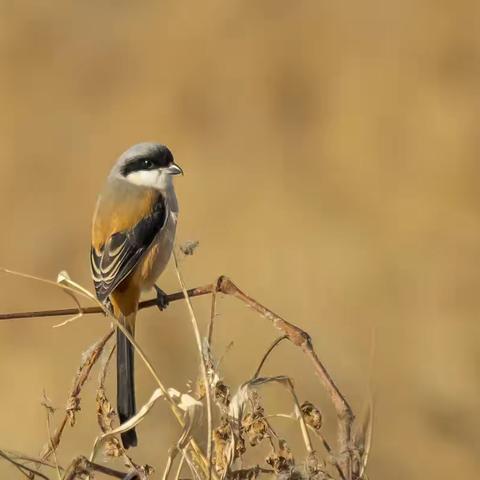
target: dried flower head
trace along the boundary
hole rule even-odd
[[[96,406],[97,420],[100,427],[103,433],[105,433],[112,430],[114,421],[116,418],[116,413],[106,396],[105,392],[103,388],[99,388],[97,391],[96,402]]]
[[[71,395],[67,401],[66,410],[67,413],[69,418],[70,424],[72,427],[75,425],[76,417],[75,419],[76,412],[80,411],[81,410],[80,405],[80,398],[77,396]]]
[[[195,240],[195,241],[190,240],[185,242],[179,247],[181,251],[184,255],[189,256],[193,255],[196,249],[199,245],[199,241]]]
[[[215,401],[226,407],[228,407],[230,403],[231,400],[230,389],[226,384],[221,381],[219,381],[215,384],[214,395]]]
[[[301,410],[306,423],[316,430],[320,430],[322,423],[322,416],[320,411],[309,401],[305,401],[301,406]]]
[[[124,451],[122,446],[121,445],[119,440],[115,437],[110,437],[112,438],[107,439],[104,444],[104,452],[106,456],[111,457],[118,457],[122,456]]]
[[[223,474],[227,469],[229,464],[228,457],[228,446],[231,444],[232,430],[227,420],[224,416],[221,420],[220,424],[213,432],[213,462],[216,470],[219,474]]]
[[[295,465],[293,455],[285,440],[279,440],[278,448],[278,452],[272,451],[266,459],[266,463],[270,465],[274,470],[276,474],[285,473],[291,473],[293,470]]]
[[[264,417],[262,408],[261,412],[248,413],[243,417],[242,422],[242,430],[246,435],[250,446],[255,446],[259,444],[262,440],[268,436],[268,425]]]

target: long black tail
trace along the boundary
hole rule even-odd
[[[120,422],[123,423],[136,414],[136,408],[134,384],[134,348],[125,335],[117,328],[117,343],[116,347],[117,351],[117,408]],[[134,428],[133,428],[121,434],[122,442],[125,449],[137,445],[137,436]]]

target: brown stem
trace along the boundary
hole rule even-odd
[[[352,436],[352,427],[354,416],[351,408],[347,401],[340,391],[315,352],[311,338],[307,333],[295,325],[288,322],[243,292],[227,277],[221,276],[217,282],[217,290],[229,295],[233,296],[246,304],[258,313],[263,317],[271,321],[274,326],[287,336],[290,341],[296,346],[300,347],[313,364],[314,370],[330,397],[336,411],[338,422],[338,441],[340,453],[339,463],[346,479],[352,478],[352,458],[349,450]]]
[[[108,467],[91,462],[85,456],[79,456],[71,464],[63,478],[63,480],[73,480],[81,475],[87,475],[93,471],[96,471],[112,477],[120,479],[138,480],[142,477],[136,472],[127,473],[112,469]]]
[[[13,465],[23,474],[27,476],[27,478],[33,478],[37,476],[45,480],[51,480],[47,476],[38,471],[31,468],[21,463],[16,461],[4,452],[5,451],[0,450],[0,457],[11,463]]]
[[[258,377],[263,366],[271,352],[276,348],[276,346],[284,340],[289,338],[285,335],[282,335],[282,336],[276,339],[271,345],[265,353],[262,358],[260,363],[255,372],[252,378],[255,379]]]
[[[226,276],[221,276],[215,285],[208,285],[188,290],[187,293],[189,297],[193,297],[220,292],[234,297],[245,303],[263,317],[271,321],[274,327],[281,331],[294,345],[300,348],[313,364],[314,370],[330,397],[336,411],[338,422],[338,442],[340,454],[339,463],[346,479],[351,479],[353,474],[352,469],[352,455],[350,451],[350,446],[352,438],[352,427],[354,416],[351,408],[315,352],[311,338],[307,333],[295,325],[288,322],[243,292]],[[75,315],[79,313],[79,309],[71,309],[53,310],[0,314],[0,320],[68,315]],[[110,331],[99,344],[103,344],[96,355],[90,356],[93,361],[88,363],[85,369],[81,368],[78,375],[70,398],[77,399],[78,394],[101,350],[112,334]],[[70,415],[67,408],[67,414],[62,423],[58,428],[52,442],[56,447],[60,439],[61,434]],[[183,292],[177,292],[167,296],[169,302],[185,299]],[[156,299],[140,302],[139,309],[149,308],[158,304]],[[98,307],[89,307],[80,310],[84,314],[102,313],[102,309]],[[51,453],[51,449],[43,456],[45,460]]]
[[[60,443],[61,437],[68,421],[73,425],[75,421],[75,414],[79,409],[80,398],[79,397],[81,390],[88,378],[91,370],[102,352],[105,345],[113,334],[114,330],[110,330],[91,350],[88,356],[80,367],[75,378],[74,383],[67,401],[66,412],[60,424],[55,431],[50,442],[43,449],[41,455],[42,460],[47,460],[52,454]]]
[[[73,308],[46,310],[21,312],[5,313],[0,313],[0,321],[5,320],[10,320],[45,317],[66,316],[78,315],[80,312],[84,315],[103,313],[103,310],[98,306],[95,307]],[[188,296],[193,297],[200,296],[212,293],[214,286],[210,284],[205,286],[187,290]],[[168,302],[172,302],[185,299],[182,291],[167,295]],[[153,306],[157,306],[157,299],[151,299],[139,303],[139,309],[149,308]]]

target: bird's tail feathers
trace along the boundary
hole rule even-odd
[[[117,350],[117,407],[120,423],[124,423],[136,414],[135,390],[134,385],[134,348],[129,340],[121,330],[117,328],[117,342],[116,346]],[[137,436],[134,428],[133,428],[121,434],[122,441],[124,448],[128,449],[129,447],[137,445]],[[128,322],[121,322],[125,325],[128,325]]]

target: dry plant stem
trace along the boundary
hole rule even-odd
[[[262,316],[271,321],[273,325],[288,337],[288,338],[295,346],[300,347],[313,364],[314,370],[330,397],[336,411],[339,429],[338,432],[338,440],[341,457],[339,463],[346,479],[351,479],[351,456],[349,450],[351,439],[352,425],[354,418],[353,413],[350,406],[334,382],[316,354],[310,336],[298,327],[288,322],[241,291],[229,278],[222,276],[217,280],[217,291],[234,296],[245,303]]]
[[[303,436],[307,451],[311,455],[314,451],[312,445],[310,436],[308,432],[307,426],[301,409],[300,404],[293,385],[293,381],[289,380],[290,388],[291,393],[295,404],[298,410],[299,414],[299,418],[302,435]]]
[[[322,443],[323,446],[329,456],[329,462],[333,464],[340,476],[342,480],[346,480],[343,472],[339,464],[336,460],[332,454],[332,451],[330,445],[322,434],[309,425],[306,426],[313,431],[318,437]]]
[[[43,474],[38,471],[26,466],[23,464],[14,460],[2,450],[0,450],[0,457],[4,459],[13,465],[23,474],[28,478],[35,478],[31,476],[37,476],[46,480],[51,480],[47,476]]]
[[[332,450],[329,444],[323,435],[317,430],[310,425],[307,424],[307,428],[315,434],[321,441],[324,448],[330,457],[328,462],[334,465],[342,480],[346,480],[344,475],[343,472],[335,459],[332,454]],[[293,421],[297,421],[297,418],[291,414],[272,414],[266,416],[267,419],[272,418],[283,418],[288,419]]]
[[[61,476],[57,457],[56,452],[56,448],[52,446],[51,424],[50,419],[51,421],[51,412],[49,408],[46,408],[46,419],[48,435],[49,440],[52,450],[55,468],[56,470],[58,479],[61,480]]]
[[[182,454],[182,456],[180,460],[178,465],[177,470],[175,477],[175,480],[179,480],[182,468],[185,461],[185,455]]]
[[[104,347],[113,334],[114,330],[110,330],[95,346],[80,367],[78,372],[75,378],[73,387],[68,398],[68,402],[78,402],[78,397],[82,388],[89,376],[91,370],[95,364],[103,350]],[[68,403],[66,412],[60,424],[57,428],[48,445],[43,450],[41,454],[42,461],[48,460],[59,444],[65,427],[71,415]]]
[[[207,410],[207,442],[208,480],[211,480],[212,474],[212,410],[212,404],[210,384],[208,378],[206,361],[206,357],[198,324],[194,313],[192,304],[184,283],[183,278],[179,270],[177,257],[174,250],[173,255],[175,263],[175,268],[178,279],[189,310],[191,320],[199,353],[203,379],[205,387]],[[212,305],[212,316],[214,307]]]
[[[41,460],[40,458],[36,458],[20,453],[4,450],[0,450],[2,452],[10,458],[19,461],[35,464],[41,465],[55,469],[56,465],[53,464],[47,461]],[[58,466],[61,470],[65,470],[60,466]]]
[[[100,357],[106,344],[113,334],[114,330],[112,329],[97,343],[80,367],[75,379],[68,401],[71,404],[67,406],[66,413],[60,424],[57,428],[49,444],[45,446],[41,454],[42,460],[48,460],[59,445],[63,432],[72,412],[71,406],[76,406],[79,400],[79,395],[83,386],[88,378],[92,368]],[[164,388],[155,372],[151,371],[155,379],[165,393],[165,397],[170,404],[173,412],[183,428],[183,420],[181,412],[179,412],[177,407]],[[205,470],[207,467],[206,460],[197,444],[192,439],[191,445],[194,452],[205,464]],[[143,358],[143,352],[139,351],[138,352]],[[148,361],[144,358],[148,368],[149,366]]]
[[[175,457],[178,452],[176,447],[174,447],[169,453],[166,466],[162,477],[162,480],[167,480],[169,474],[171,470],[173,463]]]
[[[0,314],[0,321],[5,320],[10,320],[45,317],[66,316],[75,315],[81,313],[84,315],[99,314],[99,313],[104,314],[104,311],[98,305],[93,307],[73,308],[33,311],[24,312],[4,313]],[[187,292],[189,297],[195,297],[210,294],[214,291],[214,285],[206,285],[206,286],[190,289]],[[157,299],[151,299],[139,303],[139,310],[152,307],[157,305]],[[167,296],[168,302],[172,302],[185,299],[183,292],[176,292]]]
[[[349,449],[351,439],[354,416],[350,406],[319,359],[313,347],[310,336],[298,327],[288,322],[244,293],[227,277],[221,276],[215,285],[208,285],[188,290],[187,293],[189,297],[194,297],[219,292],[233,296],[246,304],[262,316],[270,321],[278,329],[296,346],[300,348],[313,364],[314,370],[330,397],[336,411],[338,422],[338,441],[341,457],[339,463],[346,479],[350,479],[352,475],[351,470],[352,459]],[[40,317],[71,315],[79,313],[79,308],[55,310],[0,314],[0,320]],[[68,419],[68,414],[51,440],[57,444]],[[80,310],[84,315],[102,313],[101,307],[90,307]],[[184,292],[177,292],[168,296],[168,301],[173,302],[184,298]],[[157,301],[154,299],[142,302],[139,306],[140,309],[152,307],[157,305]],[[197,455],[201,453],[193,443]],[[50,453],[42,458],[48,458]],[[108,339],[113,332],[109,332]]]
[[[329,394],[336,411],[338,423],[338,442],[340,455],[339,464],[344,474],[345,478],[350,479],[352,476],[352,458],[350,448],[352,437],[352,428],[354,417],[351,407],[338,389],[324,366],[320,361],[311,343],[310,339],[307,345],[302,346],[302,350],[310,359],[314,365],[315,371]]]
[[[75,459],[67,470],[62,480],[73,480],[80,475],[88,474],[95,471],[109,476],[115,478],[123,479],[128,478],[132,480],[139,480],[140,476],[137,474],[133,474],[133,476],[128,473],[121,472],[102,465],[100,465],[90,461],[84,456],[80,456]]]
[[[262,368],[265,362],[270,354],[279,343],[288,338],[285,334],[275,340],[266,352],[262,358],[262,359],[259,365],[252,378],[252,379],[256,379],[259,375]]]
[[[210,320],[208,326],[207,336],[209,349],[210,348],[211,348],[213,332],[214,321],[216,316],[216,309],[217,293],[216,289],[212,289],[211,307]]]
[[[101,371],[99,375],[98,387],[102,389],[104,389],[108,368],[114,352],[116,348],[116,344],[113,344],[111,348],[106,357],[105,362]]]
[[[173,414],[182,428],[185,426],[182,413],[171,397],[168,391],[161,381],[153,366],[146,356],[142,349],[127,330],[114,316],[110,317],[117,328],[120,329],[134,347],[137,353],[141,358],[157,384],[163,395],[163,397],[169,405]],[[203,465],[204,471],[208,472],[208,464],[206,458],[194,439],[191,439],[189,443],[192,449],[194,454]],[[90,461],[94,461],[92,457]],[[188,291],[187,293],[187,299],[188,297]],[[156,305],[155,301],[154,305]]]

